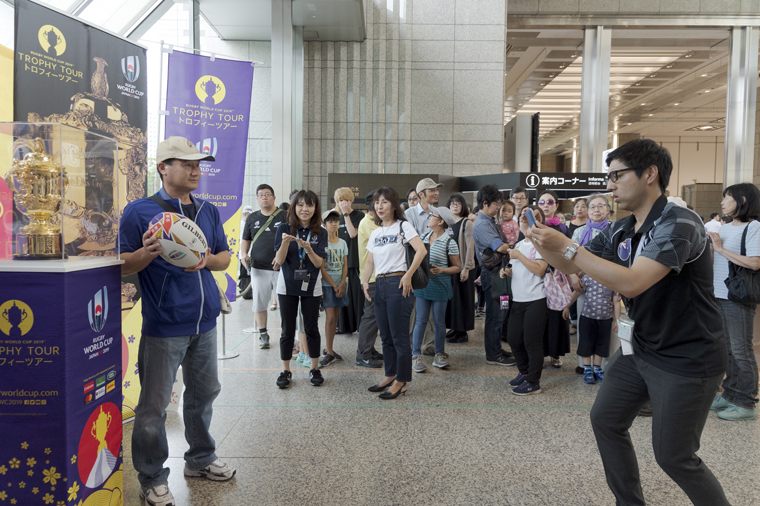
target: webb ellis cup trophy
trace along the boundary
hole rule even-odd
[[[21,228],[16,238],[15,250],[13,255],[14,259],[60,259],[65,257],[62,253],[61,219],[57,220],[58,224],[53,224],[52,220],[60,210],[62,194],[61,184],[65,193],[68,188],[68,179],[61,166],[55,162],[53,157],[45,153],[44,143],[40,137],[30,142],[32,151],[26,154],[23,160],[13,159],[12,166],[5,175],[6,182],[14,194],[14,201],[19,210],[30,219],[30,223]]]

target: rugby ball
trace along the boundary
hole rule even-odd
[[[149,230],[150,235],[157,238],[160,244],[162,252],[160,256],[169,263],[178,267],[189,268],[197,266],[205,259],[208,249],[207,241],[202,231],[194,221],[176,213],[164,212],[157,215],[151,220]]]

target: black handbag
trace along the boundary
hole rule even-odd
[[[429,259],[429,245],[425,245],[427,252],[422,262],[415,272],[413,272],[411,281],[413,289],[424,289],[428,284],[430,276]],[[401,242],[405,250],[406,261],[407,269],[409,269],[413,263],[416,251],[412,245],[404,242],[405,237],[403,229],[403,222],[399,222]]]
[[[504,263],[503,260],[509,260],[509,256],[495,251],[490,248],[486,248],[482,253],[482,260],[481,265],[488,270],[492,271],[500,269]],[[500,227],[494,224],[500,239],[504,244],[508,244],[508,242]]]
[[[728,296],[729,300],[739,304],[752,305],[760,303],[760,271],[754,271],[751,269],[739,266],[729,261],[729,277],[724,281],[728,289]],[[746,238],[749,227],[749,223],[742,233],[740,254],[746,257]]]

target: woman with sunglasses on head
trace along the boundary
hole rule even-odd
[[[474,281],[477,276],[476,272],[473,233],[473,223],[468,219],[470,211],[465,199],[461,194],[453,194],[448,201],[448,207],[454,216],[456,221],[451,228],[451,234],[459,249],[459,258],[462,268],[460,274],[451,276],[453,295],[447,307],[446,316],[446,328],[450,329],[446,336],[449,343],[462,343],[468,341],[468,332],[473,330],[475,325],[475,286]]]
[[[567,321],[563,318],[562,311],[548,309],[546,329],[544,339],[544,356],[551,356],[551,363],[553,367],[558,368],[562,367],[562,362],[561,357],[571,351],[570,342],[569,326]],[[544,214],[545,218],[545,225],[559,231],[563,234],[567,234],[567,227],[561,223],[557,214],[558,204],[558,197],[556,193],[550,190],[542,193],[539,197],[538,206]],[[554,269],[550,264],[548,269]]]
[[[385,377],[377,384],[369,388],[369,392],[382,392],[379,397],[383,399],[394,399],[407,392],[407,383],[411,381],[412,365],[411,347],[409,340],[409,321],[415,301],[412,291],[412,275],[427,255],[427,251],[414,228],[406,220],[396,191],[389,187],[382,187],[374,193],[375,222],[379,227],[371,233],[367,246],[368,252],[361,283],[367,300],[374,300],[369,294],[369,279],[375,271],[375,290],[374,299],[376,320],[382,341],[385,371]],[[411,244],[415,252],[412,265],[407,267],[405,244]]]

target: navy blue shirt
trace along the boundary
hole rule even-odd
[[[321,270],[313,265],[308,255],[304,251],[303,264],[310,276],[308,288],[305,292],[301,290],[303,281],[295,280],[295,270],[300,268],[301,260],[299,256],[299,247],[296,241],[292,241],[289,246],[287,255],[284,263],[281,267],[281,280],[285,286],[287,295],[296,296],[315,296],[315,287],[319,287],[317,295],[321,295]],[[309,240],[315,253],[322,258],[327,258],[328,233],[325,229],[320,227],[319,235],[309,237],[309,228],[299,227],[296,234],[292,234],[289,222],[284,222],[278,227],[275,235],[274,250],[278,251],[282,243],[282,234],[294,235],[303,240]]]

